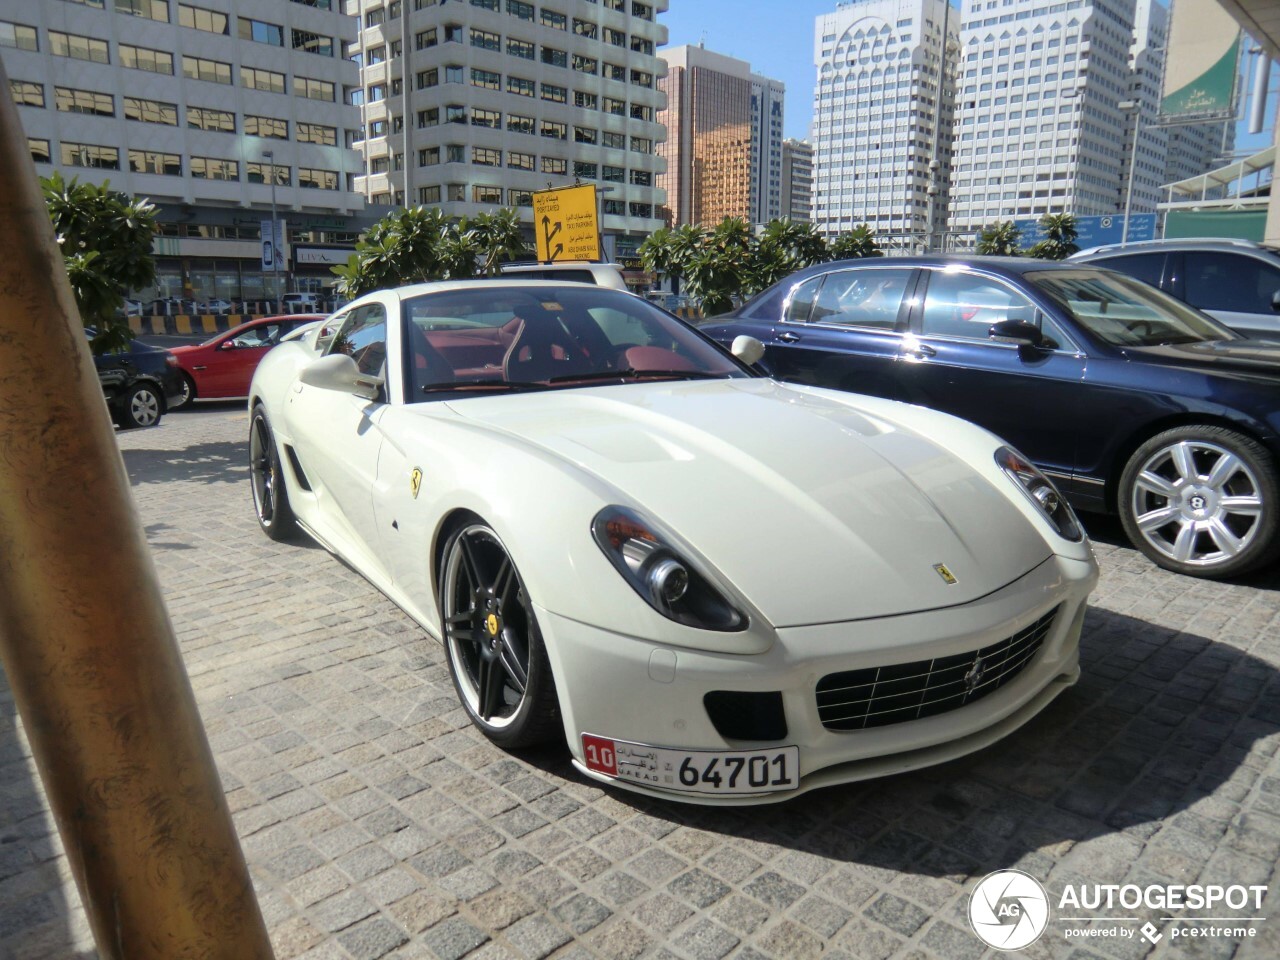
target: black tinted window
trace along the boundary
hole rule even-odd
[[[823,279],[822,275],[810,279],[796,287],[787,304],[784,319],[794,322],[806,322],[809,316],[817,290]]]
[[[1272,297],[1280,287],[1280,269],[1262,260],[1251,256],[1227,252],[1187,252],[1184,256],[1185,299],[1191,304],[1202,309],[1249,313],[1272,313]]]
[[[1147,253],[1103,258],[1089,261],[1094,265],[1113,269],[1158,287],[1160,283],[1165,257],[1164,253]]]
[[[878,268],[874,269],[841,271],[827,275],[819,292],[810,317],[810,322],[875,328],[892,330],[896,328],[903,298],[912,275],[912,268]]]
[[[329,346],[328,353],[343,352],[353,357],[361,373],[370,376],[381,376],[385,355],[386,329],[386,314],[382,304],[375,303],[366,305],[351,312],[337,335]]]

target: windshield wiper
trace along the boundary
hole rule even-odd
[[[623,368],[614,370],[579,374],[566,374],[550,378],[547,382],[552,384],[575,381],[582,382],[604,380],[633,380],[645,378],[718,379],[730,376],[729,372],[715,372],[695,370],[667,370]]]
[[[545,382],[510,381],[499,379],[489,379],[487,380],[477,380],[427,384],[420,387],[418,391],[425,394],[438,392],[459,391],[474,387],[485,388],[512,389],[544,390],[548,388]]]

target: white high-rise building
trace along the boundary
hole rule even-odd
[[[766,223],[783,215],[782,196],[782,155],[785,86],[779,81],[754,73],[750,75],[751,89],[751,206],[753,223]]]
[[[330,263],[344,262],[365,221],[363,199],[352,189],[360,158],[345,145],[346,131],[358,122],[357,110],[345,105],[347,91],[358,82],[358,69],[341,55],[343,44],[355,37],[355,22],[339,10],[337,1],[241,0],[0,0],[0,50],[38,174],[60,172],[156,202],[161,234],[157,242],[157,294],[198,299],[261,299],[274,297],[273,274],[261,270],[260,222],[269,221],[273,192],[279,218],[287,221],[284,280],[313,291],[331,283]]]
[[[668,35],[655,16],[667,9],[667,0],[545,0],[537,4],[516,0],[474,0],[464,3],[346,0],[346,12],[359,18],[360,34],[348,53],[362,64],[362,89],[354,92],[361,111],[359,141],[367,166],[355,184],[372,202],[438,205],[448,216],[468,216],[506,206],[514,207],[532,225],[531,192],[581,182],[598,185],[606,251],[620,257],[633,257],[640,242],[661,225],[658,210],[666,198],[655,182],[665,165],[656,150],[666,134],[656,115],[667,100],[658,86],[666,67],[655,51]]]
[[[1134,0],[1075,0],[1047,5],[1035,0],[965,0],[962,12],[962,50],[957,94],[955,163],[952,182],[950,228],[966,234],[999,220],[1061,212],[1082,216],[1122,213],[1129,155],[1126,135],[1131,118],[1119,105],[1133,96],[1129,60],[1133,38]]]
[[[811,222],[812,217],[813,173],[813,151],[811,143],[802,140],[788,139],[783,142],[782,159],[782,215],[796,222]]]
[[[911,236],[920,242],[943,226],[951,161],[952,80],[941,71],[944,34],[953,53],[959,27],[945,0],[855,0],[815,19],[814,61],[817,69],[813,129],[814,165],[813,221],[824,236],[833,236],[865,222],[879,235]]]

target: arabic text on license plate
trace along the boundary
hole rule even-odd
[[[722,795],[764,793],[795,789],[798,785],[798,748],[794,746],[748,751],[708,751],[662,748],[586,734],[582,738],[586,766],[590,769],[619,779],[653,786],[662,789]]]

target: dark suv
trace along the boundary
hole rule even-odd
[[[1069,258],[1119,271],[1149,283],[1209,314],[1233,330],[1254,338],[1279,340],[1280,334],[1280,251],[1245,240],[1209,239],[1172,239],[1103,246],[1082,251]]]
[[[122,429],[157,425],[163,414],[182,397],[183,383],[176,356],[168,351],[133,340],[127,350],[94,356],[94,361],[113,421]]]

